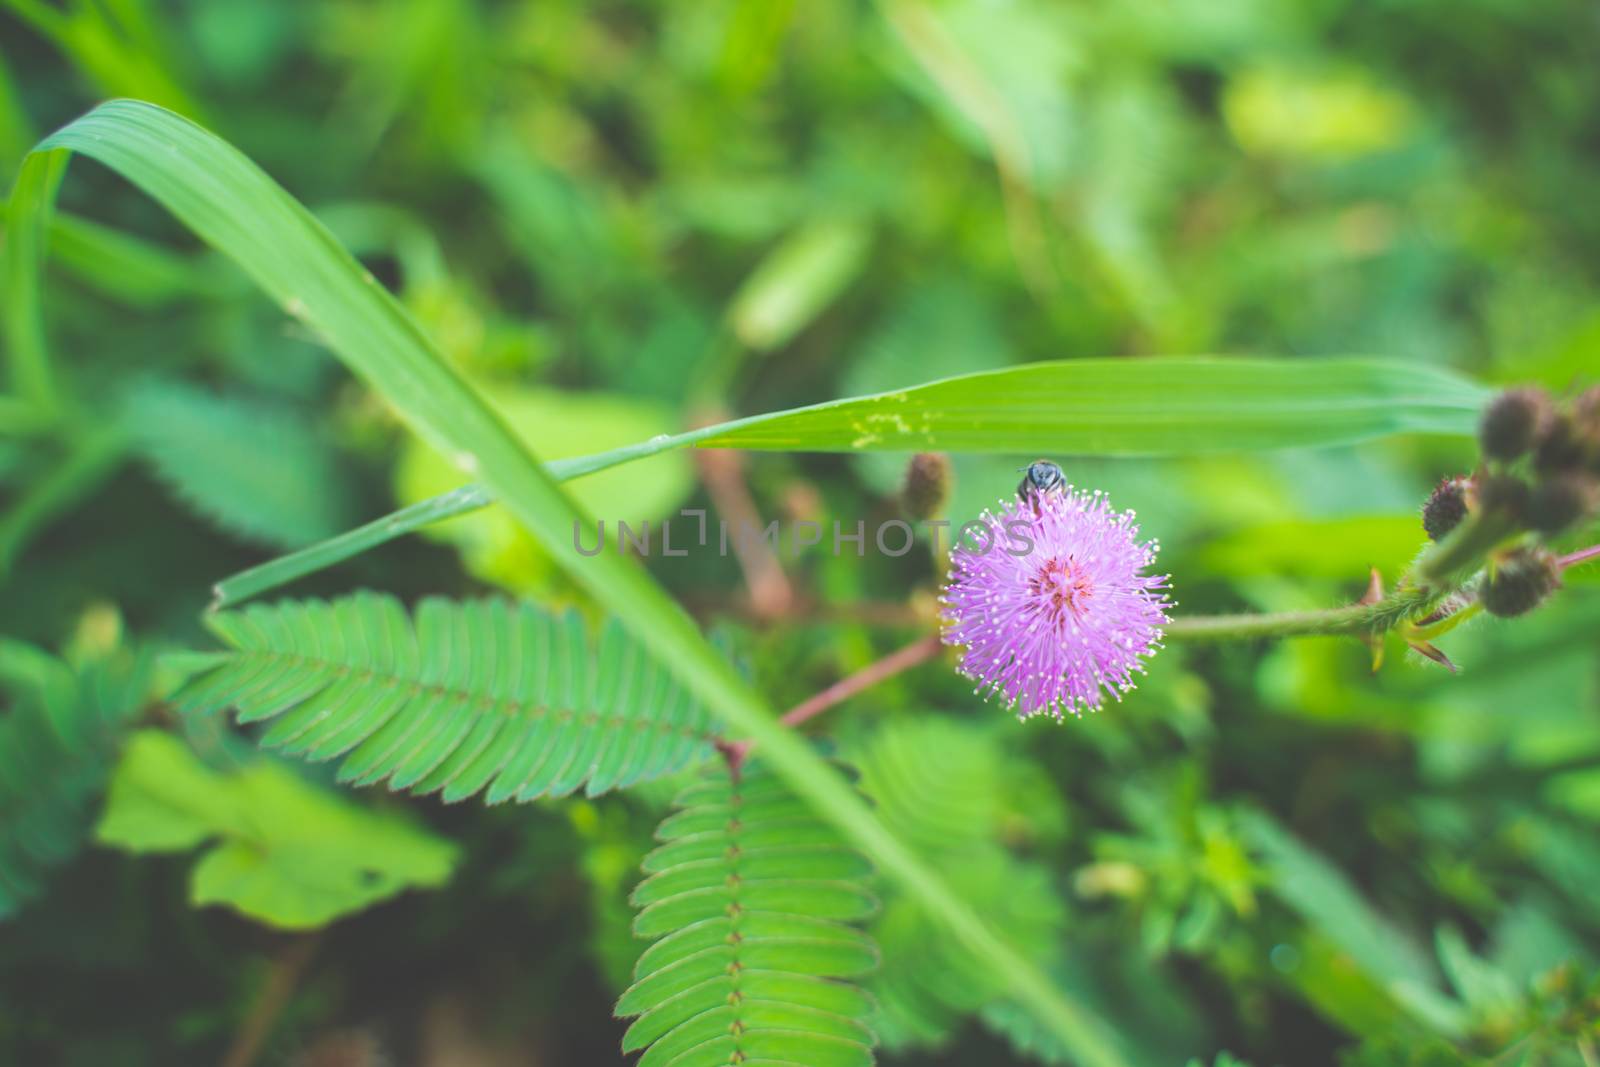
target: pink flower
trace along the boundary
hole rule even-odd
[[[942,597],[945,643],[966,648],[959,668],[986,697],[1000,695],[1021,719],[1046,712],[1058,718],[1099,709],[1106,691],[1116,698],[1133,687],[1133,675],[1145,671],[1141,659],[1158,649],[1170,602],[1164,591],[1168,577],[1141,573],[1155,560],[1157,542],[1140,542],[1132,511],[1114,513],[1101,492],[1083,493],[1067,487],[1005,504],[998,515],[986,511],[979,521],[988,534],[986,549],[978,526],[970,526],[951,551],[951,575]]]

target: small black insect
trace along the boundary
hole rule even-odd
[[[1065,474],[1060,466],[1047,460],[1039,459],[1024,468],[1018,468],[1026,473],[1016,489],[1019,499],[1026,501],[1036,496],[1041,496],[1048,493],[1062,491],[1066,485]]]

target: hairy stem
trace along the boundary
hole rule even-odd
[[[1181,640],[1217,640],[1316,635],[1349,635],[1388,630],[1404,619],[1420,614],[1437,602],[1440,596],[1425,590],[1407,588],[1373,604],[1356,604],[1323,610],[1182,617],[1172,620],[1164,630],[1165,637]]]
[[[1497,513],[1471,513],[1446,539],[1431,546],[1420,556],[1396,592],[1373,603],[1360,603],[1322,610],[1185,617],[1172,620],[1164,630],[1167,637],[1180,640],[1223,640],[1318,635],[1353,635],[1384,632],[1407,620],[1425,615],[1480,568],[1487,554],[1516,529],[1509,520]]]
[[[1443,540],[1429,547],[1412,567],[1411,576],[1416,585],[1434,587],[1458,585],[1483,565],[1484,557],[1501,542],[1517,530],[1516,524],[1507,516],[1498,511],[1471,513]]]

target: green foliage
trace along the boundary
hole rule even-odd
[[[1123,784],[1119,796],[1121,812],[1131,825],[1131,833],[1102,832],[1093,843],[1096,862],[1077,871],[1077,890],[1085,896],[1128,898],[1139,911],[1139,938],[1144,950],[1155,957],[1174,952],[1199,955],[1218,950],[1238,920],[1253,918],[1258,909],[1257,890],[1265,877],[1252,861],[1237,817],[1206,802],[1200,772],[1185,766],[1175,774],[1148,773]]]
[[[385,588],[404,601],[481,596],[483,583],[624,625],[727,731],[883,871],[875,1028],[883,1063],[1235,1064],[1292,1067],[1594,1067],[1600,854],[1600,563],[1569,570],[1551,601],[1513,623],[1476,618],[1433,639],[1459,669],[1451,675],[1392,640],[1381,672],[1354,640],[1169,644],[1135,694],[1081,724],[1016,726],[934,662],[881,683],[804,725],[857,757],[872,753],[876,820],[766,713],[807,699],[933,625],[939,557],[828,554],[827,524],[892,517],[908,448],[950,445],[956,521],[1012,492],[1019,463],[1052,457],[1159,537],[1181,615],[1322,610],[1360,597],[1375,566],[1390,587],[1423,543],[1416,508],[1441,477],[1471,472],[1476,381],[1582,389],[1600,367],[1600,140],[1592,11],[1577,0],[1242,0],[933,0],[518,4],[483,0],[0,0],[0,177],[21,176],[7,206],[0,299],[0,642],[60,651],[73,675],[128,670],[86,652],[75,628],[114,604],[144,647],[197,647],[208,586],[222,608],[298,580],[297,598]],[[619,1062],[615,997],[638,955],[626,894],[663,808],[710,746],[701,740],[679,773],[595,797],[496,807],[347,792],[353,811],[418,810],[461,851],[449,883],[346,916],[326,937],[287,937],[188,899],[195,860],[243,840],[224,826],[188,857],[36,846],[83,838],[133,712],[183,732],[229,798],[258,770],[252,743],[302,710],[250,725],[132,697],[79,747],[34,713],[32,680],[9,688],[0,730],[0,866],[38,887],[0,950],[0,1063]],[[821,521],[824,546],[752,573],[717,555],[589,562],[569,553],[575,516],[661,518],[686,500],[709,517]],[[181,459],[211,466],[265,536],[153,503],[121,402],[147,383],[245,414]],[[128,101],[94,112],[56,142],[83,151],[51,212],[65,154],[23,157],[37,137],[118,94],[158,101],[240,146]],[[749,621],[750,682],[734,679],[694,633]],[[326,856],[287,848],[262,878],[315,886]],[[324,460],[290,461],[262,429],[285,414]],[[349,523],[469,479],[475,484],[326,540]],[[269,788],[248,814],[267,827],[296,797]],[[717,441],[797,451],[693,456],[687,448]],[[161,661],[171,670],[234,663],[232,650]],[[407,535],[470,511],[440,544]],[[240,491],[269,468],[288,472],[270,491]],[[1596,539],[1592,525],[1551,548],[1569,554]],[[1379,356],[1361,379],[1339,352]],[[423,721],[398,749],[423,752]]]
[[[964,897],[972,902],[1014,943],[1023,946],[1041,965],[1057,962],[1067,915],[1047,869],[1014,856],[1006,842],[1060,836],[1059,801],[1032,761],[1005,753],[994,732],[940,717],[922,717],[888,725],[851,759],[860,766],[862,791],[875,800],[885,824],[947,873]],[[1004,986],[959,947],[942,938],[917,902],[891,892],[872,931],[884,951],[884,965],[867,985],[879,1000],[878,1032],[889,1049],[947,1044],[965,1016],[985,1011],[985,1019],[1007,1020]],[[1032,1044],[1045,1051],[1043,1062],[1060,1062],[1060,1044],[1035,1033]]]
[[[873,1062],[872,999],[846,980],[870,972],[878,961],[872,940],[849,924],[873,914],[878,903],[865,886],[872,866],[782,782],[757,762],[746,764],[736,776],[720,765],[682,792],[656,834],[661,845],[644,859],[646,878],[633,893],[636,935],[655,941],[638,960],[632,984],[615,1007],[618,1016],[637,1017],[623,1037],[624,1052],[646,1049],[638,1067],[672,1064],[706,1067],[745,1062],[802,1063],[816,1067],[869,1067]]]
[[[528,447],[542,456],[561,458],[601,452],[665,434],[674,428],[673,417],[660,404],[638,397],[515,388],[500,385],[485,388],[485,396]],[[669,518],[691,489],[691,468],[686,456],[670,453],[606,470],[572,483],[571,492],[584,512],[606,522],[609,537],[620,519],[636,530],[649,521],[654,531],[653,550],[660,540],[658,519]],[[491,509],[435,526],[427,533],[458,545],[470,571],[509,590],[530,591],[549,586],[553,565],[548,554],[503,509]],[[396,495],[403,502],[422,501],[447,491],[464,480],[462,473],[440,454],[413,440],[400,455],[395,473]],[[593,524],[586,524],[585,544],[594,540]]]
[[[733,297],[729,307],[730,328],[740,342],[752,349],[763,353],[784,346],[846,287],[863,266],[870,238],[860,225],[840,220],[823,219],[810,224],[786,238],[762,260]]]
[[[371,812],[311,784],[277,763],[261,759],[226,774],[205,766],[182,740],[161,731],[143,730],[130,737],[110,782],[105,809],[94,832],[99,843],[137,853],[184,852],[209,843],[190,875],[190,901],[197,905],[221,904],[274,926],[300,930],[320,926],[409,889],[437,887],[451,876],[459,850],[392,812]]]
[[[210,616],[210,627],[233,650],[221,665],[188,684],[172,701],[189,712],[234,708],[240,722],[274,721],[261,743],[315,761],[344,756],[338,779],[363,785],[387,780],[390,788],[441,794],[447,802],[483,793],[488,803],[567,795],[582,786],[590,796],[679,770],[710,753],[714,725],[701,705],[614,622],[592,641],[579,615],[552,615],[533,606],[496,599],[458,603],[432,597],[421,602],[412,618],[392,596],[363,593],[331,602],[287,602]]]
[[[52,873],[79,850],[92,822],[93,810],[125,732],[141,709],[150,681],[145,660],[100,659],[76,668],[30,645],[0,639],[0,685],[9,706],[0,720],[0,913],[0,920],[7,919],[44,890]]]
[[[150,383],[135,390],[128,399],[125,417],[127,430],[142,455],[177,497],[199,514],[247,540],[279,547],[293,547],[330,536],[351,522],[350,494],[334,453],[310,425],[279,404],[237,396],[223,396],[172,383]]]
[[[1253,812],[1244,823],[1248,840],[1259,851],[1275,892],[1305,917],[1315,931],[1350,957],[1363,972],[1397,1003],[1444,1034],[1460,1033],[1464,1021],[1462,1005],[1439,990],[1439,974],[1426,953],[1367,903],[1346,877],[1323,858],[1294,838],[1266,814]],[[1327,1008],[1338,1012],[1337,986],[1331,982],[1323,986]]]

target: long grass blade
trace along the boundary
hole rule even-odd
[[[852,398],[716,424],[594,455],[552,462],[545,469],[559,481],[678,447],[831,452],[940,450],[1038,455],[1167,456],[1289,447],[1334,446],[1397,433],[1471,434],[1487,394],[1481,387],[1441,368],[1353,358],[1301,360],[1151,358],[1046,362],[931,382],[897,392]],[[493,497],[480,486],[468,486],[404,509],[322,544],[219,582],[218,606],[227,606],[434,522],[489,504]]]

